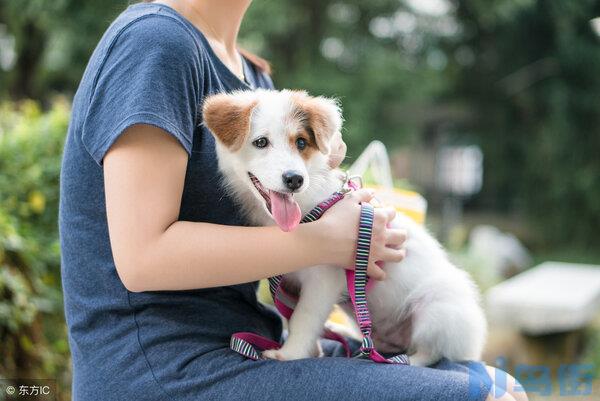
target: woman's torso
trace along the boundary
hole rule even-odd
[[[60,223],[62,259],[62,276],[65,299],[65,309],[74,367],[73,399],[123,399],[134,397],[148,400],[162,398],[169,383],[191,380],[199,374],[211,375],[219,370],[219,361],[211,358],[211,352],[228,347],[230,333],[249,330],[278,340],[281,330],[280,319],[256,300],[256,283],[193,291],[132,293],[127,291],[117,275],[110,247],[104,197],[103,171],[82,140],[82,131],[87,119],[95,118],[89,104],[96,95],[99,71],[104,74],[120,67],[118,63],[111,65],[108,55],[116,48],[123,33],[142,23],[155,33],[147,33],[137,49],[134,36],[127,51],[141,60],[160,42],[162,34],[181,35],[181,40],[189,44],[186,56],[197,59],[198,71],[191,72],[199,77],[197,109],[205,96],[211,93],[256,87],[270,88],[272,84],[268,77],[245,61],[245,70],[247,85],[234,76],[216,57],[199,31],[170,8],[153,4],[137,4],[124,11],[106,32],[91,58],[73,102],[72,116],[64,152],[61,181]],[[194,126],[181,206],[180,220],[235,225],[244,224],[233,202],[221,187],[213,138],[200,123],[199,117]],[[166,107],[189,107],[175,99],[162,99]],[[215,266],[205,267],[199,259],[198,268],[219,268]],[[236,251],[235,244],[231,244],[231,253]],[[166,275],[170,266],[165,266]]]

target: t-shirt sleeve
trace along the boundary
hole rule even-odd
[[[82,129],[82,142],[89,153],[100,166],[105,154],[121,134],[129,127],[136,124],[147,124],[159,127],[176,138],[190,155],[191,154],[193,133],[196,123],[202,90],[202,63],[197,45],[186,28],[177,21],[167,17],[156,16],[135,21],[121,31],[112,43],[98,72],[93,87],[89,106]]]

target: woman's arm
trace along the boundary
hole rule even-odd
[[[137,125],[128,129],[110,149],[104,159],[105,192],[110,240],[117,271],[124,285],[131,291],[176,290],[194,289],[237,284],[293,271],[303,267],[325,263],[340,266],[351,265],[355,244],[360,201],[368,201],[371,196],[367,191],[358,191],[335,206],[318,222],[300,225],[293,233],[284,233],[277,227],[236,227],[202,223],[178,221],[188,156],[177,140],[158,128],[146,125]],[[398,247],[404,240],[404,232],[384,228],[393,215],[390,211],[382,210],[377,213],[374,234],[373,260],[400,260],[404,255],[402,250],[387,248],[385,244]],[[373,262],[369,272],[372,277],[382,278],[384,274]]]

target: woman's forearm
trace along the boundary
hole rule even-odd
[[[301,225],[298,229],[290,233],[284,233],[277,227],[238,227],[179,221],[173,224],[154,240],[140,250],[143,255],[131,261],[139,266],[130,266],[125,270],[130,273],[128,277],[121,277],[126,286],[133,291],[170,290],[180,290],[230,285],[253,281],[278,274],[291,272],[300,268],[325,262],[327,257],[319,232],[324,233],[313,223]]]
[[[178,221],[188,157],[176,139],[158,128],[144,125],[137,125],[128,129],[115,143],[104,158],[104,172],[107,221],[115,267],[124,285],[130,290],[135,291],[195,289],[243,283],[319,264],[328,264],[345,267],[352,264],[358,225],[359,203],[369,201],[372,195],[363,190],[354,192],[334,206],[317,222],[303,224],[291,233],[284,233],[277,227],[236,227],[202,223]],[[373,244],[371,254],[375,260],[395,260],[385,243],[398,244],[401,235],[384,229],[389,219],[383,218],[382,212],[377,212],[374,219]],[[370,277],[383,279],[384,273],[373,263],[368,264]]]

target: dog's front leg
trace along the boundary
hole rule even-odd
[[[289,335],[281,349],[265,351],[264,356],[271,359],[290,360],[319,356],[319,350],[317,342],[327,319],[333,307],[338,300],[346,285],[344,270],[330,266],[317,266],[297,272],[301,282],[301,288],[299,300],[289,322]]]

